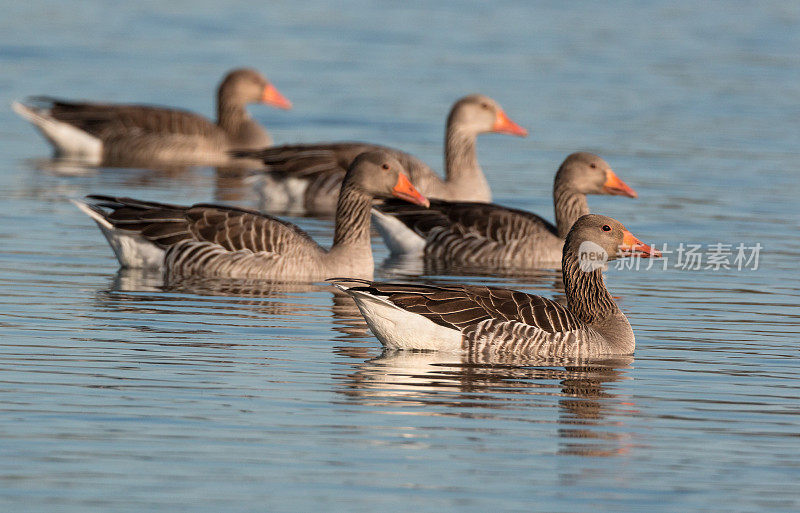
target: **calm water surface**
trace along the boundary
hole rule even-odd
[[[213,89],[226,69],[245,64],[263,70],[297,107],[288,113],[254,105],[250,110],[280,142],[363,139],[399,146],[440,167],[443,120],[453,99],[477,90],[498,98],[512,118],[534,131],[527,140],[487,134],[479,139],[480,158],[499,202],[552,217],[551,184],[556,167],[571,150],[597,151],[640,195],[639,199],[591,197],[593,211],[614,215],[645,240],[665,244],[762,244],[758,269],[681,269],[674,254],[651,269],[610,269],[606,281],[637,332],[636,357],[604,361],[466,361],[448,354],[383,354],[349,301],[320,285],[283,287],[241,282],[162,283],[159,276],[117,270],[116,260],[94,224],[67,201],[93,192],[185,203],[214,200],[254,206],[247,187],[208,168],[177,171],[66,168],[52,164],[46,143],[8,109],[0,109],[0,335],[0,505],[4,511],[797,511],[800,507],[800,302],[798,215],[800,145],[800,8],[796,2],[540,2],[435,3],[422,9],[399,2],[302,3],[202,2],[32,2],[7,2],[0,25],[0,104],[32,94],[177,105],[210,115]],[[558,275],[548,271],[522,277],[448,276],[389,263],[378,275],[407,279],[489,282],[559,297]],[[330,242],[329,220],[297,219],[314,237]],[[387,252],[376,242],[376,262],[383,262]]]

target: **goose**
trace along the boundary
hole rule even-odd
[[[181,163],[214,164],[224,163],[232,160],[226,151],[235,148],[259,148],[273,144],[269,134],[245,111],[246,104],[260,102],[284,109],[291,109],[291,103],[265,78],[253,69],[243,68],[228,72],[219,86],[217,96],[217,121],[213,122],[200,115],[177,109],[140,105],[75,102],[47,97],[33,97],[23,102],[12,102],[13,110],[33,124],[54,147],[56,155],[78,159],[96,165],[119,165],[137,163]]]
[[[76,205],[97,223],[123,267],[160,268],[171,277],[197,276],[279,280],[284,281],[317,281],[342,274],[372,278],[373,262],[370,241],[370,209],[374,198],[393,196],[422,205],[428,201],[412,186],[399,163],[386,152],[367,152],[355,159],[343,182],[337,212],[333,245],[326,251],[297,226],[274,217],[249,210],[212,204],[180,206],[98,195],[87,196],[87,201],[75,201]]]
[[[660,253],[641,242],[619,222],[609,217],[589,214],[578,219],[570,230],[563,248],[562,269],[567,301],[566,306],[549,299],[509,289],[467,285],[438,286],[386,283],[338,278],[330,281],[353,298],[371,330],[387,349],[456,351],[484,357],[511,355],[542,357],[590,357],[633,354],[635,347],[635,338],[630,324],[605,287],[602,272],[606,261],[625,255],[659,257]]]
[[[448,116],[445,137],[445,180],[441,179],[429,166],[414,156],[399,150],[368,143],[352,142],[304,144],[278,146],[257,151],[234,151],[236,157],[262,160],[268,168],[256,178],[256,188],[261,196],[261,207],[266,210],[306,211],[319,214],[329,213],[334,210],[340,183],[349,165],[356,156],[364,151],[380,149],[390,152],[406,169],[413,184],[427,197],[451,200],[491,202],[491,190],[477,160],[476,149],[476,136],[489,131],[525,137],[528,131],[512,121],[496,101],[486,96],[474,94],[462,98],[455,102]]]
[[[621,195],[634,198],[638,195],[614,173],[606,161],[593,153],[577,152],[568,156],[557,170],[553,186],[556,226],[535,214],[488,203],[431,201],[430,207],[424,210],[390,201],[374,207],[373,216],[376,227],[392,254],[423,254],[434,261],[465,266],[529,268],[550,266],[557,267],[560,260],[565,237],[576,220],[589,212],[586,194]]]

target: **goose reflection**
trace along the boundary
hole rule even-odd
[[[193,165],[177,164],[169,165],[161,163],[148,166],[146,162],[139,162],[132,166],[110,163],[96,165],[81,159],[68,157],[26,159],[25,166],[37,172],[57,177],[90,177],[113,178],[113,187],[118,188],[124,187],[133,189],[178,183],[195,184],[200,180],[208,182],[208,167]],[[244,159],[223,167],[209,168],[214,170],[213,183],[213,201],[251,208],[258,204],[258,197],[248,177],[261,167],[259,162]],[[85,195],[78,190],[74,195]]]
[[[253,307],[261,313],[272,315],[287,315],[302,314],[305,309],[303,299],[310,293],[330,291],[330,287],[322,284],[222,278],[195,276],[174,276],[157,269],[136,269],[120,268],[114,277],[109,288],[100,292],[100,296],[111,298],[119,302],[130,302],[145,303],[149,301],[162,301],[166,300],[178,302],[190,301],[195,302],[214,301],[214,298],[236,298],[235,306]]]
[[[55,176],[89,176],[103,173],[104,171],[113,172],[118,175],[120,170],[142,171],[141,176],[155,177],[160,176],[172,177],[187,173],[198,166],[182,164],[156,164],[149,167],[146,162],[139,162],[135,165],[123,163],[110,163],[94,164],[84,159],[73,157],[53,157],[51,158],[33,158],[25,161],[28,167],[34,170],[51,174]]]
[[[274,326],[304,328],[308,323],[332,318],[334,330],[340,333],[342,339],[364,339],[368,334],[368,328],[352,299],[347,295],[326,284],[322,284],[222,278],[170,276],[159,270],[131,269],[118,269],[108,287],[97,292],[96,299],[101,308],[119,312],[144,314],[207,315],[212,308],[214,316],[256,320],[254,327],[262,328]],[[330,305],[326,307],[328,295],[332,297]],[[369,346],[374,347],[370,340]]]
[[[55,176],[91,176],[97,174],[99,171],[98,167],[93,165],[82,159],[69,157],[55,157],[51,158],[33,158],[24,160],[25,166],[32,170],[43,172]]]
[[[240,206],[253,206],[258,204],[259,199],[252,183],[252,176],[255,171],[260,166],[239,164],[215,168],[215,174],[213,194],[214,201],[220,203],[232,204]],[[242,162],[250,162],[246,160]]]
[[[560,440],[559,453],[586,456],[616,456],[626,453],[631,445],[631,437],[624,429],[624,416],[631,414],[630,398],[614,393],[611,384],[629,378],[633,357],[616,357],[612,359],[527,359],[512,355],[502,358],[435,352],[384,351],[380,356],[352,365],[353,371],[336,377],[340,385],[337,391],[349,400],[373,407],[398,409],[418,415],[455,415],[473,418],[502,418],[512,416],[518,421],[518,411],[536,408],[546,415],[534,414],[531,422],[557,423]],[[558,407],[557,419],[546,414],[553,405],[554,400]]]

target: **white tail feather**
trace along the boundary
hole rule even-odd
[[[372,210],[372,217],[375,227],[390,251],[393,255],[404,254],[424,254],[425,240],[415,232],[395,217],[391,215],[385,214],[374,208]]]
[[[351,290],[346,287],[337,285],[341,289],[348,293],[353,298],[371,330],[384,346],[390,349],[415,350],[432,350],[458,352],[462,350],[462,335],[460,331],[439,325],[421,315],[409,312],[395,305],[387,300],[362,291]]]
[[[94,208],[89,204],[83,201],[72,199],[70,201],[83,212],[96,221],[99,226],[104,229],[113,230],[113,226],[105,217],[102,212]]]
[[[78,208],[89,216],[97,223],[115,254],[121,266],[127,268],[147,268],[160,269],[164,267],[165,251],[135,232],[117,229],[108,221],[101,210],[85,202],[77,200],[71,200]]]
[[[47,109],[38,109],[30,107],[14,100],[11,106],[16,113],[33,124],[56,149],[58,153],[70,156],[77,157],[96,163],[101,162],[103,145],[101,140],[80,129],[51,117]]]

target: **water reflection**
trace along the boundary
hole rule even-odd
[[[629,399],[615,392],[614,383],[630,378],[632,358],[596,359],[534,359],[510,355],[504,357],[430,352],[386,351],[374,359],[378,343],[368,330],[352,299],[326,284],[281,283],[268,281],[196,278],[168,279],[160,272],[121,269],[112,280],[109,288],[96,293],[99,309],[137,318],[137,329],[171,334],[176,339],[176,324],[157,321],[166,313],[181,317],[180,327],[189,326],[180,333],[190,333],[230,326],[260,329],[269,326],[292,329],[306,329],[309,323],[331,319],[336,333],[333,354],[345,357],[346,373],[334,375],[336,392],[353,401],[383,410],[400,410],[405,414],[515,420],[558,425],[559,453],[586,456],[619,456],[632,448],[632,438],[623,421],[634,409]],[[221,341],[214,344],[232,348],[236,343]],[[187,315],[208,317],[193,322]],[[331,299],[326,308],[324,298],[328,293]],[[322,302],[309,299],[322,295]],[[181,343],[194,344],[192,337]]]
[[[342,334],[343,339],[362,338],[369,335],[367,326],[351,297],[327,284],[202,277],[171,277],[158,270],[134,269],[119,269],[108,288],[98,291],[96,298],[101,307],[115,311],[130,313],[171,313],[178,315],[194,313],[208,315],[207,307],[213,308],[214,315],[263,320],[264,316],[284,318],[293,323],[310,315],[332,318],[334,330]],[[309,302],[310,296],[331,294],[330,314],[320,312],[318,302]]]
[[[129,165],[106,163],[95,165],[84,160],[68,157],[28,159],[24,161],[25,166],[36,172],[57,177],[91,177],[108,173],[114,177],[114,186],[121,191],[128,188],[137,189],[161,185],[165,182],[181,182],[192,183],[197,181],[199,173],[205,166],[181,164],[169,165],[165,164],[149,165],[145,162]],[[213,201],[252,208],[258,204],[258,198],[248,177],[261,166],[247,160],[242,160],[223,167],[215,167],[212,197]],[[176,196],[175,202],[180,203]]]
[[[57,157],[47,158],[36,158],[25,160],[26,165],[34,170],[46,172],[56,176],[90,176],[106,170],[118,170],[122,169],[151,171],[168,175],[176,175],[185,173],[197,167],[187,164],[168,164],[160,163],[149,166],[147,162],[127,163],[104,162],[98,165],[90,161],[75,157]]]
[[[246,165],[246,161],[242,161],[245,163],[215,168],[215,177],[213,191],[213,197],[215,202],[225,203],[239,205],[258,205],[258,196],[255,191],[252,179],[254,171],[263,166],[253,165]]]
[[[386,351],[378,357],[353,364],[354,371],[334,377],[340,382],[337,391],[349,400],[384,409],[398,408],[405,413],[423,415],[454,415],[475,418],[499,418],[512,415],[514,411],[539,409],[545,413],[539,421],[558,423],[559,453],[586,456],[616,456],[626,453],[631,446],[631,435],[625,429],[624,417],[634,411],[630,399],[614,392],[612,384],[621,380],[631,379],[632,357],[587,360],[565,359],[532,359],[515,356],[501,358],[434,352]],[[558,406],[558,417],[549,414],[554,403]]]
[[[86,161],[78,158],[66,157],[54,157],[52,158],[38,158],[26,159],[24,162],[25,166],[33,170],[47,173],[56,176],[90,176],[98,173],[98,168],[92,165]]]
[[[140,292],[155,291],[218,296],[269,297],[279,294],[295,293],[295,294],[332,289],[329,285],[299,282],[286,282],[266,280],[197,276],[175,276],[157,269],[127,268],[119,268],[108,291],[123,292]]]

